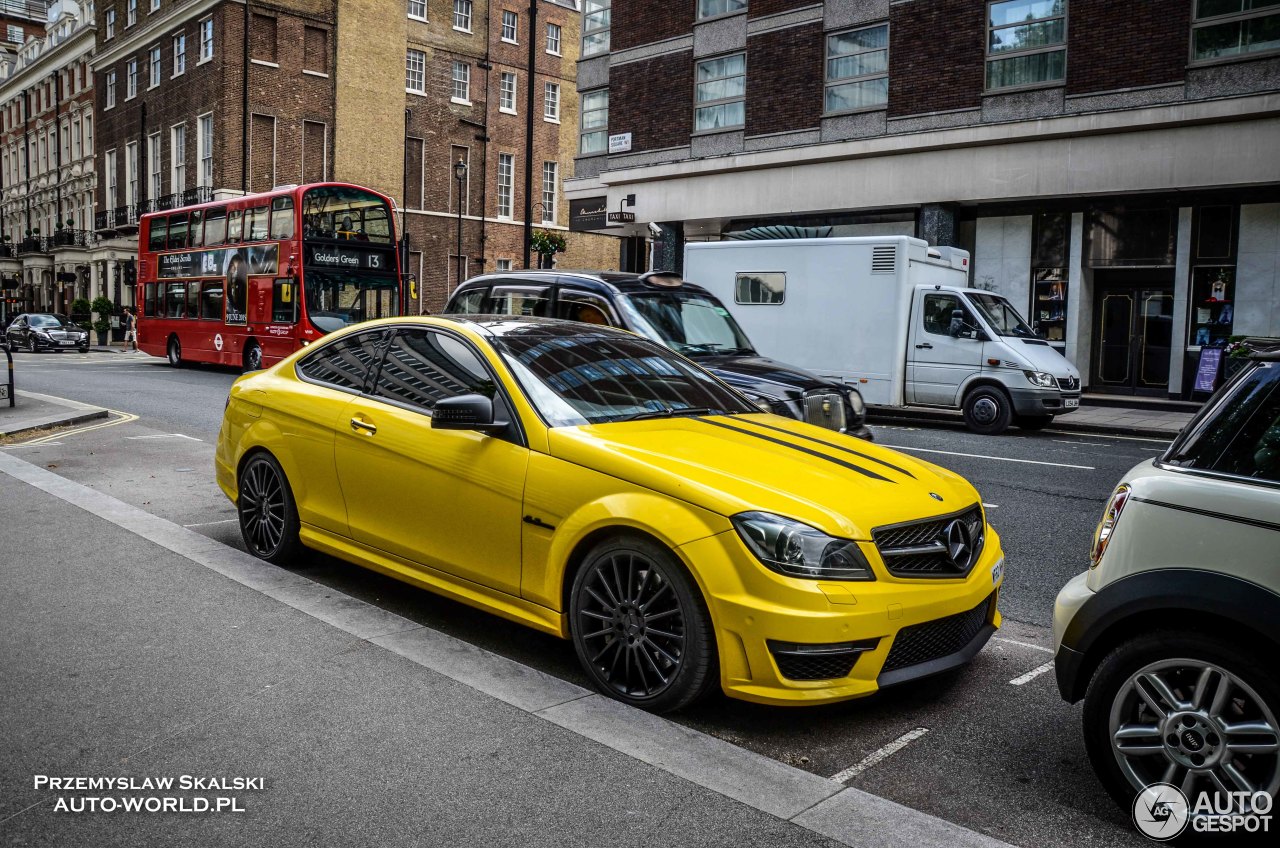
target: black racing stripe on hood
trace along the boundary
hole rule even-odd
[[[906,470],[888,462],[843,446],[831,443],[821,439],[793,432],[789,430],[755,421],[744,421],[744,423],[786,434],[795,438],[802,439],[854,455],[867,460],[878,463],[914,479],[914,475]]]
[[[887,482],[896,482],[875,472],[845,461],[841,459],[824,454],[817,451],[760,433],[699,417],[692,419],[714,426],[726,429],[763,440],[804,453],[817,458],[822,459],[871,478]]]

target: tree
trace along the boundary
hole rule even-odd
[[[530,244],[533,251],[537,253],[539,257],[538,267],[543,268],[552,267],[552,258],[554,254],[564,252],[567,247],[567,241],[562,234],[545,230],[538,230],[533,233]]]

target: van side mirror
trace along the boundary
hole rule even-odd
[[[473,430],[490,434],[500,432],[508,426],[506,422],[495,422],[493,402],[490,398],[477,394],[467,394],[440,400],[432,408],[431,427],[435,429],[456,430]]]
[[[982,330],[965,320],[965,313],[963,309],[954,309],[952,313],[949,329],[949,336],[956,338],[963,338],[981,341],[990,341],[990,337]]]

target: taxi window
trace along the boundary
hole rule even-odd
[[[550,312],[550,294],[549,287],[495,287],[489,300],[488,311],[493,314],[547,317]]]
[[[558,295],[553,317],[584,323],[606,326],[620,326],[620,322],[615,317],[612,309],[606,300],[596,295],[584,292],[570,291],[562,289]]]
[[[448,311],[452,314],[482,314],[484,310],[484,303],[488,290],[482,287],[469,290],[460,294],[455,298],[451,307]]]

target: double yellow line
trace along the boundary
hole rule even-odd
[[[138,420],[140,416],[130,413],[108,409],[108,415],[116,417],[104,422],[99,422],[58,432],[45,436],[17,443],[13,446],[20,445],[39,445],[60,440],[67,437],[131,422]]]

